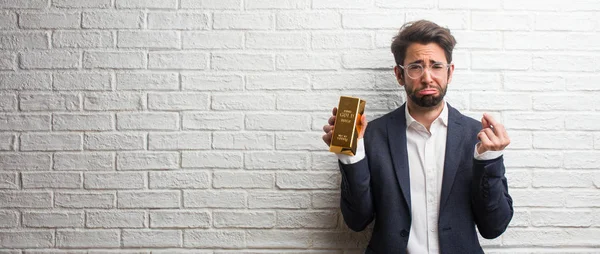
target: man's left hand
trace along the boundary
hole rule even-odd
[[[482,129],[477,136],[480,141],[477,146],[477,152],[481,154],[487,151],[500,151],[510,144],[510,140],[506,131],[503,125],[495,120],[491,115],[484,113],[483,117],[481,121],[482,125]]]

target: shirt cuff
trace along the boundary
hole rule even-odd
[[[474,154],[474,158],[477,160],[492,160],[498,158],[503,155],[503,150],[497,151],[487,151],[481,154],[478,153],[477,148],[477,146],[479,143],[475,145]]]
[[[353,156],[348,155],[344,154],[336,154],[339,160],[342,164],[353,164],[358,162],[365,158],[366,154],[365,156],[364,140],[365,139],[361,138],[357,140],[357,145],[356,154]]]

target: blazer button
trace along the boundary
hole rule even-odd
[[[408,235],[408,231],[404,230],[403,229],[400,233],[401,236],[403,237],[407,237]]]

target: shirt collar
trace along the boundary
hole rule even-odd
[[[447,102],[443,101],[444,104],[443,109],[439,116],[434,121],[434,122],[439,119],[439,120],[446,128],[448,125],[448,107]],[[410,115],[408,108],[408,105],[405,105],[405,109],[406,125],[407,127],[411,126],[411,124],[415,123],[419,123]]]

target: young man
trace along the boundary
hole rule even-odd
[[[407,102],[399,108],[367,124],[364,114],[361,121],[365,127],[359,135],[358,150],[356,156],[338,155],[342,178],[341,191],[341,209],[345,222],[352,230],[361,231],[375,219],[375,223],[370,242],[365,253],[483,253],[477,235],[476,227],[483,237],[490,239],[500,236],[506,229],[513,215],[512,200],[508,191],[502,152],[509,143],[509,137],[502,124],[493,119],[491,115],[484,114],[481,123],[462,114],[443,100],[453,75],[452,52],[456,42],[449,30],[428,21],[421,20],[403,25],[391,46],[396,64],[394,70],[398,83],[406,89]],[[335,120],[336,107],[328,125],[324,126],[323,140],[329,145]]]

